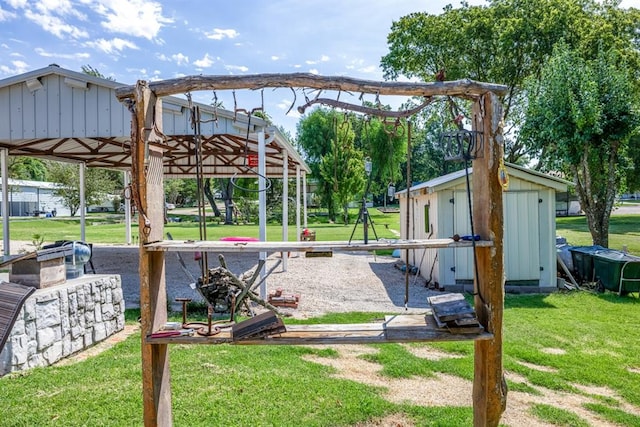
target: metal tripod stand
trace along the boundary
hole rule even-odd
[[[368,244],[368,229],[369,225],[370,225],[376,240],[379,240],[372,221],[370,221],[368,209],[366,205],[366,195],[368,194],[371,180],[370,172],[368,172],[368,177],[367,184],[362,200],[360,209],[357,220],[353,229],[349,240],[349,244],[350,244],[360,221],[362,221],[363,225],[364,233],[364,244]]]

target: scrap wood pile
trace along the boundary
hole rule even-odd
[[[433,316],[438,328],[447,330],[453,334],[475,334],[483,332],[483,328],[478,321],[474,308],[465,300],[463,295],[458,293],[447,294],[429,297],[427,299],[432,308]]]

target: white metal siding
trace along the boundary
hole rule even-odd
[[[43,87],[31,93],[26,84],[22,82],[0,89],[0,139],[14,141],[41,138],[56,138],[73,136],[78,138],[95,137],[130,137],[130,115],[125,106],[117,100],[113,89],[89,83],[86,90],[71,87],[64,83],[64,77],[57,75],[39,77]]]

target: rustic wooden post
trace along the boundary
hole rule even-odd
[[[163,168],[163,154],[160,148],[152,144],[158,138],[156,132],[162,129],[161,116],[161,101],[152,93],[146,82],[139,81],[136,86],[134,101],[135,110],[132,119],[132,195],[135,201],[139,217],[140,296],[144,419],[145,426],[167,426],[172,424],[169,357],[167,344],[146,344],[145,337],[167,321],[167,310],[164,251],[147,251],[143,244],[163,240],[164,214]]]
[[[484,240],[493,240],[493,247],[477,247],[477,275],[474,282],[475,305],[479,320],[488,332],[493,333],[493,340],[475,340],[475,357],[473,395],[475,426],[497,426],[506,407],[506,383],[503,378],[502,345],[504,299],[503,213],[502,189],[498,175],[503,154],[502,115],[502,107],[497,95],[488,91],[476,101],[473,107],[473,129],[483,133],[484,144],[481,155],[473,163],[473,216],[475,231]]]

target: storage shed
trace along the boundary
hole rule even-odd
[[[506,289],[512,292],[551,292],[557,287],[556,248],[555,244],[556,232],[555,222],[556,206],[555,192],[567,191],[568,181],[511,164],[506,164],[510,180],[508,188],[503,194],[504,218],[504,242]],[[396,193],[400,201],[402,238],[417,239],[449,238],[455,235],[464,236],[471,235],[470,219],[465,170],[460,170],[411,187],[410,218],[408,236],[404,220],[407,208],[407,190]],[[408,264],[418,267],[420,275],[426,280],[428,285],[436,285],[452,291],[472,290],[474,271],[472,248],[454,250],[445,248],[439,249],[413,250],[409,252]],[[473,172],[470,167],[469,177]]]

